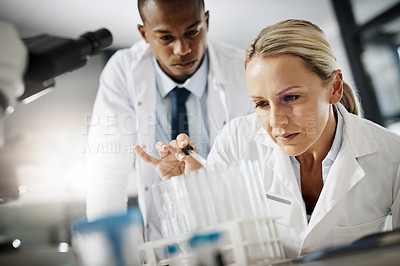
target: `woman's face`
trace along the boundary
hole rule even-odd
[[[334,85],[324,85],[323,81],[313,72],[306,67],[305,63],[300,57],[289,55],[283,55],[270,58],[255,57],[248,64],[246,70],[246,76],[251,98],[255,105],[258,119],[271,138],[287,155],[296,156],[309,152],[313,153],[330,147],[333,140],[336,124],[330,105],[340,100],[337,95],[338,91]]]

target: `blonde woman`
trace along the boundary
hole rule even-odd
[[[296,257],[309,252],[350,242],[369,234],[382,231],[388,216],[392,211],[393,227],[400,227],[400,137],[380,126],[358,116],[359,106],[352,90],[343,80],[343,75],[337,64],[334,54],[321,29],[308,21],[298,20],[286,20],[265,28],[248,47],[245,60],[246,76],[251,99],[257,113],[232,120],[220,133],[207,160],[209,164],[220,162],[229,163],[240,159],[258,160],[262,166],[269,207],[273,215],[279,216],[278,225],[287,257]],[[158,142],[157,147],[161,160],[150,157],[137,145],[135,149],[139,156],[155,168],[164,179],[201,167],[189,156],[185,156],[181,149],[189,144],[196,145],[185,135],[180,135],[168,145]]]

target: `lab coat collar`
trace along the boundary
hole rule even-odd
[[[356,158],[377,152],[379,149],[378,145],[368,127],[365,126],[365,120],[361,119],[354,115],[349,113],[342,104],[338,103],[336,105],[341,113],[344,119],[344,133],[343,131],[344,138],[347,138]]]
[[[277,178],[283,186],[282,185],[283,189],[288,189],[294,197],[296,199],[297,205],[304,209],[303,213],[305,214],[305,210],[304,203],[295,175],[293,168],[291,166],[290,157],[283,152],[277,144],[273,142],[267,132],[257,120],[256,122],[258,129],[253,139],[261,145],[270,146],[272,149],[271,155],[265,157],[265,161],[259,163],[265,164],[268,168],[272,170],[274,174],[273,178]],[[271,193],[281,194],[281,192],[279,191],[270,190]],[[307,217],[304,215],[304,221]],[[277,190],[282,189],[280,188],[276,188]]]
[[[290,161],[290,157],[285,154],[274,142],[273,145],[273,150],[270,156],[266,158],[266,163],[267,167],[271,169],[274,174],[273,178],[277,178],[283,186],[277,190],[284,189],[288,189],[296,200],[296,205],[292,202],[292,206],[298,205],[301,208],[304,215],[303,220],[306,221],[306,213],[303,199],[296,178],[293,168]],[[280,191],[269,191],[275,193],[280,194]]]
[[[370,131],[365,125],[365,121],[351,114],[340,104],[337,105],[344,119],[344,124],[342,146],[336,159],[330,171],[327,179],[321,192],[320,197],[315,207],[314,211],[307,229],[309,235],[312,231],[336,205],[355,185],[363,179],[365,172],[358,163],[357,158],[371,154],[378,151],[378,146]],[[307,241],[316,241],[311,238],[306,237],[303,242],[303,246],[308,246]]]
[[[133,80],[132,81],[134,85],[135,94],[134,94],[136,101],[134,104],[136,108],[136,103],[140,106],[144,99],[149,99],[150,94],[153,98],[152,102],[154,102],[155,97],[155,90],[149,90],[147,88],[149,87],[149,83],[155,87],[154,70],[152,63],[152,52],[150,46],[142,40],[138,46],[133,46],[141,51],[138,54],[138,60],[131,66],[132,72],[132,76]],[[150,102],[145,102],[144,106],[151,106]],[[153,108],[148,108],[148,110],[155,109]],[[154,95],[152,95],[154,91]]]
[[[227,81],[220,65],[220,60],[218,58],[212,41],[208,40],[209,71],[208,74],[208,90],[207,101],[208,117],[210,134],[210,138],[211,144],[219,133],[223,126],[230,120],[229,115],[229,109],[227,105],[226,86]],[[225,66],[226,71],[229,71],[227,66]]]
[[[217,84],[222,85],[227,83],[227,81],[223,73],[222,69],[220,65],[220,60],[217,60],[217,55],[215,50],[214,47],[213,41],[209,40],[208,39],[207,46],[208,44],[209,65],[210,69],[209,71],[209,75],[213,75],[212,77],[213,81]]]

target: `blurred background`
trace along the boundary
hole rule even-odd
[[[98,81],[101,71],[108,59],[117,49],[129,47],[140,38],[136,25],[141,22],[138,14],[135,0],[57,0],[0,0],[0,19],[13,23],[22,38],[45,34],[69,38],[77,38],[85,32],[106,28],[111,31],[114,41],[110,47],[98,55],[89,58],[87,65],[59,78],[52,92],[28,104],[19,104],[14,113],[6,119],[6,144],[0,151],[0,239],[21,240],[18,256],[12,252],[0,253],[0,265],[17,265],[28,258],[32,261],[30,265],[75,265],[67,247],[70,242],[69,227],[72,220],[84,214],[87,177],[85,170],[85,149],[87,134],[87,126],[98,87]],[[321,27],[325,32],[336,53],[339,65],[344,74],[344,79],[358,91],[364,110],[364,116],[384,126],[400,133],[400,0],[217,0],[205,0],[206,7],[210,12],[210,23],[209,38],[224,41],[245,49],[250,41],[267,25],[289,18],[307,19]],[[131,201],[134,205],[136,193],[135,182],[133,178],[130,189]]]

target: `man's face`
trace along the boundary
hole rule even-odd
[[[202,61],[207,48],[208,12],[204,12],[201,1],[195,0],[177,0],[173,1],[147,1],[142,10],[142,16],[144,21],[144,25],[138,25],[138,28],[145,41],[150,44],[154,55],[163,71],[171,78],[178,83],[182,83],[197,71]]]

